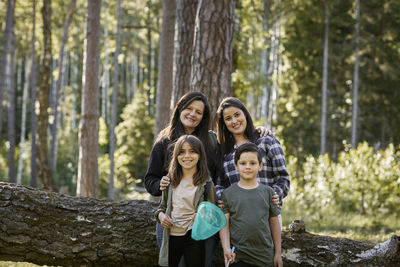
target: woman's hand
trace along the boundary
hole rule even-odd
[[[166,214],[164,212],[160,212],[158,215],[158,217],[161,223],[161,226],[164,228],[171,228],[173,225],[172,219]]]
[[[163,176],[160,181],[160,190],[162,191],[166,189],[170,184],[170,178],[167,176]]]
[[[267,137],[269,135],[273,135],[273,133],[270,129],[266,129],[268,128],[261,126],[257,126],[259,127],[256,127],[257,132],[260,134],[260,137]]]
[[[222,211],[224,207],[224,202],[222,200],[218,200],[217,203],[217,205]]]

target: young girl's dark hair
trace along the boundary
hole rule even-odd
[[[225,124],[223,115],[223,111],[227,108],[231,107],[235,107],[243,111],[247,122],[246,126],[245,133],[246,138],[252,142],[256,142],[255,141],[259,136],[255,128],[250,114],[246,108],[240,100],[236,98],[232,97],[226,97],[220,104],[217,111],[217,135],[218,141],[221,146],[221,150],[222,156],[232,151],[235,144],[235,140],[232,133],[228,130]]]
[[[170,164],[169,171],[169,175],[171,178],[171,185],[174,187],[178,186],[181,181],[183,173],[182,168],[178,161],[178,156],[182,149],[183,143],[188,143],[195,153],[199,155],[199,159],[197,163],[197,169],[193,177],[193,185],[197,186],[203,183],[208,180],[210,176],[209,171],[207,165],[207,160],[204,148],[202,142],[196,137],[192,135],[184,135],[179,138],[175,144],[173,153],[173,157]]]

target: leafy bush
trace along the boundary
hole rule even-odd
[[[115,153],[115,188],[124,194],[132,193],[134,185],[143,186],[143,179],[147,169],[148,159],[153,143],[154,119],[148,114],[146,102],[147,98],[142,94],[137,92],[131,104],[127,105],[124,109],[122,115],[122,121],[116,128],[117,147]]]
[[[396,227],[395,221],[400,215],[400,167],[400,151],[396,151],[393,145],[388,146],[385,150],[374,151],[365,141],[355,149],[347,148],[339,154],[338,161],[334,163],[326,154],[315,158],[311,156],[307,157],[306,161],[302,166],[298,166],[297,158],[291,156],[287,157],[288,169],[291,176],[291,190],[283,207],[283,218],[287,224],[292,220],[301,218],[311,225],[317,227],[327,226],[341,228],[356,227],[377,230],[384,227]]]

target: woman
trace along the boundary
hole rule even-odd
[[[147,191],[154,196],[160,196],[163,190],[167,188],[170,183],[170,178],[167,176],[168,172],[168,167],[172,157],[173,145],[179,137],[186,134],[190,134],[199,138],[203,143],[207,157],[207,165],[212,179],[215,185],[216,179],[216,154],[217,150],[215,132],[209,131],[210,123],[210,110],[207,97],[200,92],[189,92],[183,96],[176,104],[172,114],[172,118],[166,128],[161,131],[157,138],[150,155],[148,167],[145,177],[145,186]],[[216,239],[214,238],[206,241],[206,265],[210,267],[216,246]],[[159,247],[161,247],[163,236],[163,229],[158,222],[156,228],[156,236]]]
[[[237,147],[247,142],[255,143],[263,153],[262,163],[263,165],[257,176],[258,182],[271,186],[279,197],[279,204],[282,205],[282,199],[287,196],[290,186],[289,176],[286,167],[283,150],[279,141],[273,135],[269,135],[265,137],[260,137],[255,128],[250,114],[246,108],[239,99],[232,97],[228,97],[223,100],[219,106],[217,113],[217,136],[220,147],[221,158],[220,163],[223,167],[223,171],[225,175],[221,175],[222,179],[217,180],[217,197],[220,208],[224,203],[220,200],[222,191],[230,185],[239,181],[239,175],[234,166],[234,155]]]

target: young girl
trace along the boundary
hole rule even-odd
[[[156,219],[164,229],[163,240],[159,257],[159,265],[172,267],[177,266],[182,256],[184,255],[186,266],[196,266],[203,267],[205,263],[205,258],[204,241],[196,241],[191,238],[191,230],[193,225],[193,221],[199,203],[205,200],[214,204],[216,199],[215,189],[209,174],[207,166],[207,160],[204,148],[201,141],[196,137],[192,135],[183,135],[177,141],[174,148],[173,155],[168,172],[170,177],[171,182],[169,188],[162,192],[162,200],[158,209],[155,214]]]

